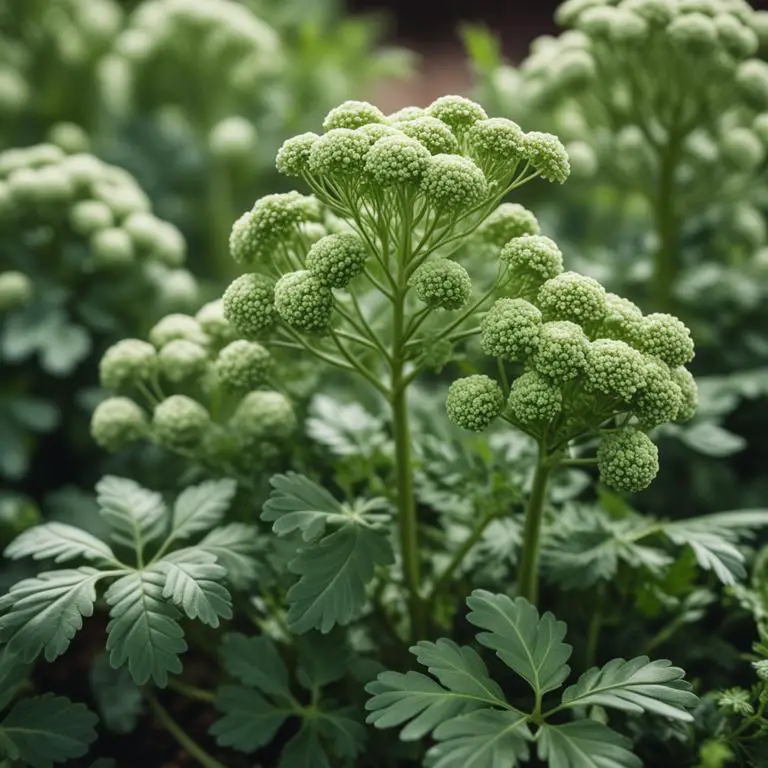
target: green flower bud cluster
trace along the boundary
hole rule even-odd
[[[213,95],[220,110],[223,102],[235,108],[265,78],[281,70],[284,64],[283,52],[277,33],[249,9],[235,0],[146,0],[129,17],[103,64],[101,73],[105,96],[115,106],[126,107],[139,100],[151,109],[186,101],[192,110],[183,110],[187,114],[195,114],[194,107],[199,108],[199,89],[189,88],[187,93],[180,93],[174,84],[188,81],[191,73],[198,73],[209,82],[219,82]],[[211,148],[217,155],[222,147],[228,157],[234,145],[242,151],[243,143],[253,142],[253,134],[234,123],[223,125],[219,123],[210,137]],[[221,81],[221,71],[227,71],[226,83]]]
[[[645,432],[667,422],[688,420],[694,415],[698,395],[693,377],[684,366],[694,358],[694,348],[688,328],[674,316],[656,313],[645,316],[633,303],[608,292],[594,279],[562,269],[562,255],[553,242],[539,235],[525,235],[512,240],[501,249],[502,258],[513,274],[505,289],[516,294],[516,283],[523,283],[525,296],[498,298],[480,321],[480,343],[487,356],[496,357],[504,371],[504,387],[487,376],[475,375],[452,383],[447,402],[448,417],[460,427],[476,431],[484,430],[499,416],[536,438],[548,452],[564,452],[573,438],[591,434],[600,439],[597,461],[603,482],[619,490],[634,492],[646,488],[658,472],[658,452]],[[507,365],[514,364],[512,376],[506,373]]]
[[[205,304],[194,316],[177,313],[162,318],[149,330],[148,341],[127,338],[107,349],[100,362],[101,386],[115,394],[102,402],[93,413],[91,427],[94,438],[106,450],[118,450],[137,440],[150,440],[170,450],[193,456],[212,465],[223,461],[252,462],[264,446],[278,444],[288,438],[297,426],[291,401],[283,394],[273,390],[270,383],[275,363],[269,351],[258,342],[235,338],[237,334],[227,319],[223,301]]]
[[[22,272],[11,270],[0,272],[0,313],[8,312],[27,305],[31,301],[34,291],[34,286],[32,280]]]
[[[185,242],[179,231],[172,225],[151,214],[149,200],[130,174],[118,167],[107,165],[94,156],[83,153],[68,155],[58,145],[51,143],[0,152],[0,220],[6,228],[12,227],[21,232],[45,222],[58,222],[63,216],[68,220],[73,238],[86,240],[90,247],[91,261],[83,265],[84,271],[103,269],[123,269],[140,261],[178,267],[185,259]]]

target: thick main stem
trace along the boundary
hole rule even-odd
[[[544,448],[540,446],[531,492],[526,509],[525,518],[522,555],[518,572],[519,594],[535,605],[538,600],[539,564],[541,531],[548,479],[551,471]]]
[[[679,162],[681,143],[677,135],[672,133],[660,156],[660,169],[655,199],[653,201],[655,227],[659,242],[653,257],[653,303],[658,311],[672,312],[674,308],[674,292],[679,270],[679,225],[676,209],[675,173]]]

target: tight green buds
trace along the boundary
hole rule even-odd
[[[312,245],[306,257],[306,267],[322,284],[328,287],[341,289],[346,288],[350,281],[362,273],[368,254],[365,244],[359,237],[353,234],[332,234],[322,238]]]
[[[128,386],[137,384],[150,379],[157,370],[157,353],[153,345],[138,339],[125,339],[107,349],[100,362],[99,368],[100,380],[103,387],[109,390],[116,391]]]
[[[184,395],[173,395],[155,406],[152,422],[152,431],[154,436],[160,444],[172,448],[191,448],[199,443],[210,426],[210,416],[206,409],[198,402]]]
[[[218,378],[230,389],[236,391],[247,391],[252,390],[264,383],[272,370],[273,362],[270,354],[260,343],[244,340],[235,340],[221,350],[216,360],[215,367]]]
[[[542,322],[542,315],[539,309],[529,302],[522,299],[503,298],[496,301],[481,323],[481,343],[483,351],[490,356],[511,360],[525,359],[535,353],[538,348]]]
[[[317,277],[308,270],[285,274],[277,283],[274,290],[275,308],[279,316],[289,325],[299,330],[312,333],[325,331],[329,327],[333,306],[333,296],[329,288]]]
[[[655,444],[641,431],[631,428],[623,428],[603,435],[598,452],[598,464],[601,480],[607,485],[617,490],[631,493],[641,491],[648,487],[659,472],[658,450]]]
[[[148,431],[148,422],[146,414],[133,400],[125,397],[111,397],[101,402],[94,411],[91,422],[91,434],[96,443],[105,450],[117,451],[129,444],[145,437]]]
[[[237,278],[227,289],[223,297],[224,316],[237,332],[248,338],[258,337],[261,332],[273,324],[275,317],[275,287],[273,281],[263,275],[255,273],[250,273]]]
[[[458,426],[464,429],[477,432],[484,431],[502,411],[504,407],[504,395],[498,384],[487,376],[481,375],[473,375],[453,382],[449,389],[446,403],[446,407],[449,419]]]
[[[465,268],[450,259],[441,258],[427,261],[416,270],[411,279],[411,283],[419,300],[431,307],[453,310],[457,310],[465,306],[471,297],[472,287],[471,279]]]

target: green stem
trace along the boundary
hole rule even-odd
[[[168,687],[173,690],[184,695],[188,698],[198,701],[202,701],[210,703],[216,701],[216,694],[212,691],[206,690],[190,685],[179,680],[171,679],[168,682]]]
[[[526,509],[524,529],[522,554],[518,574],[519,594],[535,605],[538,599],[538,577],[541,531],[548,479],[551,471],[551,467],[547,460],[545,448],[540,445],[538,457],[533,480],[533,485]]]
[[[205,768],[227,768],[203,749],[176,723],[155,697],[150,696],[148,700],[153,713],[161,725],[170,733],[183,749],[201,765]]]

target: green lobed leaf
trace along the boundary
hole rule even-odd
[[[104,563],[114,563],[116,559],[114,553],[107,544],[91,534],[74,526],[58,522],[50,522],[27,529],[19,535],[4,551],[4,555],[12,560],[24,557],[31,557],[36,560],[51,559],[58,563],[82,557],[88,560]]]
[[[512,599],[502,594],[493,594],[484,590],[475,590],[467,600],[470,613],[466,616],[469,622],[485,631],[477,635],[478,641],[495,652],[504,663],[528,682],[536,694],[540,695],[559,688],[571,671],[567,663],[572,651],[571,646],[563,642],[566,632],[566,625],[548,612],[540,617],[535,607],[522,597]]]
[[[290,696],[287,669],[273,641],[268,636],[249,637],[235,632],[225,636],[222,647],[222,655],[225,667],[229,674],[236,678],[245,685],[257,688],[263,693],[279,696]]]
[[[296,676],[299,684],[307,690],[314,692],[329,684],[342,678],[347,671],[351,661],[349,649],[343,636],[339,633],[324,634],[313,632],[303,635],[298,642],[298,662]]]
[[[173,509],[172,532],[175,539],[183,539],[201,531],[210,530],[219,524],[230,505],[237,489],[236,481],[229,479],[211,480],[185,489],[177,498]]]
[[[188,648],[178,621],[179,615],[177,609],[163,598],[166,577],[163,571],[148,569],[122,577],[112,584],[105,594],[105,600],[111,606],[106,647],[110,654],[110,663],[115,669],[127,664],[133,680],[140,686],[152,679],[159,687],[166,687],[169,673],[176,674],[181,673],[182,665],[178,656]]]
[[[0,649],[0,709],[4,709],[16,695],[20,687],[27,677],[31,669],[31,664],[22,660],[19,656],[9,651],[8,647],[6,646]]]
[[[42,573],[17,583],[0,600],[0,612],[6,612],[0,618],[0,642],[7,644],[9,651],[18,655],[25,661],[30,662],[43,653],[47,661],[51,662],[66,651],[74,635],[82,626],[82,619],[92,615],[96,596],[95,584],[105,575],[90,566]]]
[[[34,768],[51,768],[55,763],[59,763],[85,755],[91,742],[96,739],[95,726],[98,718],[84,705],[74,703],[66,698],[47,693],[41,696],[24,699],[17,702],[0,724],[0,748],[4,747],[10,757]]]
[[[694,708],[698,703],[698,699],[690,690],[690,686],[684,679],[684,671],[665,660],[650,661],[647,656],[640,656],[628,661],[621,659],[613,659],[601,668],[593,667],[582,674],[576,683],[565,690],[562,699],[564,707],[594,705],[617,708],[633,713],[651,712],[662,716],[692,723],[693,717],[687,710]]]
[[[429,750],[425,764],[429,768],[514,768],[529,757],[528,741],[533,737],[526,724],[526,715],[520,712],[489,709],[481,709],[444,722],[434,731],[434,737],[439,743]]]
[[[582,720],[560,725],[543,725],[537,734],[538,749],[537,756],[551,768],[642,768],[642,763],[630,750],[631,742],[601,723],[591,720]]]
[[[395,559],[385,531],[353,522],[349,522],[316,544],[302,549],[289,565],[290,570],[301,577],[291,588],[287,596],[289,607],[287,621],[292,631],[302,633],[315,628],[326,634],[337,624],[345,625],[359,616],[366,602],[366,586],[373,578],[375,567],[390,565]]]
[[[273,523],[272,530],[277,536],[285,536],[300,530],[304,541],[309,542],[317,539],[324,533],[327,523],[332,519],[344,521],[346,517],[340,504],[328,491],[302,475],[292,472],[273,476],[270,481],[273,490],[261,513],[261,519]]]
[[[194,549],[210,553],[216,556],[218,564],[226,569],[229,582],[237,589],[245,589],[255,580],[258,574],[258,566],[255,556],[259,553],[258,530],[253,526],[242,523],[232,523],[225,526],[212,530]]]
[[[344,708],[328,710],[321,709],[316,716],[318,730],[323,737],[331,742],[335,755],[344,758],[354,758],[362,751],[365,741],[365,727],[357,718],[357,709],[353,707],[344,707]]]
[[[131,679],[129,671],[125,667],[115,670],[110,664],[107,654],[101,653],[96,657],[91,665],[89,676],[90,687],[102,722],[110,731],[120,734],[133,732],[143,708],[143,698],[141,689]]]
[[[215,555],[194,548],[186,548],[172,553],[166,556],[152,567],[166,576],[162,596],[180,607],[190,619],[197,619],[214,628],[219,626],[221,618],[228,619],[232,618],[232,605],[229,591],[220,583],[226,576],[226,569],[216,563]]]
[[[112,529],[112,539],[118,544],[130,547],[140,556],[145,544],[161,536],[165,530],[167,519],[167,509],[160,494],[144,488],[133,480],[112,476],[104,476],[96,486],[97,498],[101,514]]]
[[[291,738],[282,750],[279,768],[332,768],[320,740],[320,736],[316,727],[317,723],[313,720],[305,720],[299,732]]]
[[[224,714],[210,727],[210,733],[215,736],[217,742],[220,746],[231,747],[243,752],[250,753],[271,742],[280,727],[292,711],[276,707],[255,690],[239,686],[223,686],[217,691],[216,708]]]

